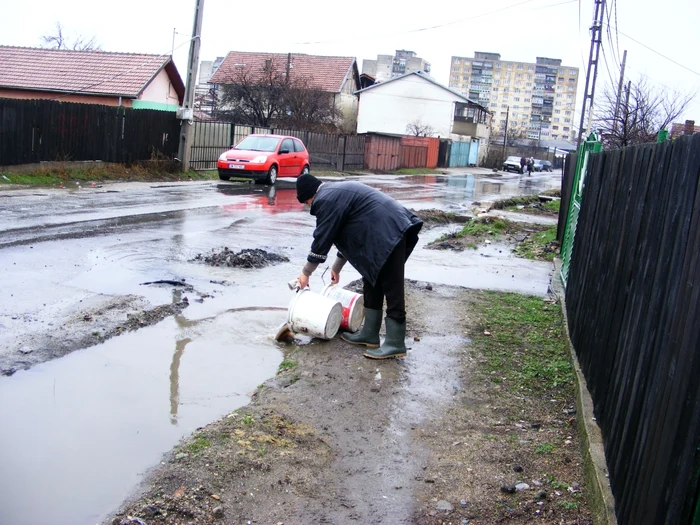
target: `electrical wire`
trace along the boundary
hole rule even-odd
[[[461,19],[430,26],[422,27],[394,33],[389,33],[376,36],[378,37],[385,38],[387,37],[429,31],[453,25],[480,18],[514,8],[537,0],[523,0],[523,1],[477,15],[472,16]],[[337,40],[314,41],[295,42],[291,45],[309,45],[335,43],[345,42],[350,39],[335,39]],[[534,10],[548,8],[575,2],[581,0],[565,0],[565,1],[536,8]],[[353,42],[358,37],[353,37]]]
[[[700,76],[700,72],[695,71],[692,69],[663,54],[650,47],[643,43],[624,33],[618,29],[619,34],[620,34],[660,56],[682,68],[696,75]]]

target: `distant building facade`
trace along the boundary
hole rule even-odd
[[[538,140],[555,140],[572,141],[576,140],[574,129],[574,115],[579,74],[579,68],[562,65],[560,59],[537,57],[534,63],[501,60],[499,53],[475,52],[473,57],[452,56],[449,87],[488,108],[493,114],[491,137],[504,135],[507,118],[509,136]]]
[[[389,80],[408,73],[419,72],[430,73],[431,65],[424,58],[417,57],[415,52],[406,50],[396,50],[395,55],[377,55],[377,60],[369,59],[363,60],[362,70],[361,74],[372,76],[376,82],[381,82]]]

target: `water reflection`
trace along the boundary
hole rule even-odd
[[[231,203],[224,204],[223,209],[227,212],[258,210],[268,213],[278,213],[302,210],[302,205],[296,200],[296,191],[294,183],[286,183],[280,181],[274,186],[265,186],[253,184],[217,184],[217,191],[227,196],[240,197]]]

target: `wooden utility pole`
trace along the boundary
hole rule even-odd
[[[507,134],[508,130],[509,112],[509,106],[507,106],[506,120],[505,125],[503,144],[503,152],[504,162],[506,158],[506,150]]]
[[[190,167],[191,147],[191,134],[193,122],[193,115],[194,95],[199,59],[199,53],[201,42],[201,33],[203,14],[204,0],[196,0],[196,4],[193,29],[189,52],[188,66],[186,80],[186,89],[182,107],[179,112],[181,120],[181,127],[179,149],[179,157],[183,171],[188,171]]]
[[[578,144],[580,144],[584,135],[588,129],[584,127],[586,120],[587,101],[589,104],[589,110],[588,127],[591,124],[592,112],[596,80],[600,49],[602,41],[602,29],[605,6],[605,0],[595,0],[595,12],[594,21],[591,29],[592,35],[586,79],[586,83],[581,115],[579,130]]]
[[[620,106],[622,92],[624,80],[625,66],[626,66],[627,50],[624,50],[622,63],[621,66],[621,72],[618,87],[614,117],[613,122],[613,135],[616,132]]]

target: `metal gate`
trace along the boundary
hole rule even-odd
[[[457,142],[453,141],[451,145],[448,167],[464,167],[469,166],[471,142]]]
[[[591,134],[588,139],[579,146],[575,173],[571,193],[569,208],[566,221],[561,250],[561,257],[562,261],[561,270],[561,276],[564,287],[566,287],[569,273],[571,257],[578,218],[581,207],[581,202],[589,156],[590,152],[598,152],[602,151],[602,144],[596,140],[595,134]]]
[[[468,160],[470,166],[476,166],[478,162],[478,158],[479,148],[480,144],[478,139],[473,139],[471,145],[469,152],[469,162]]]

